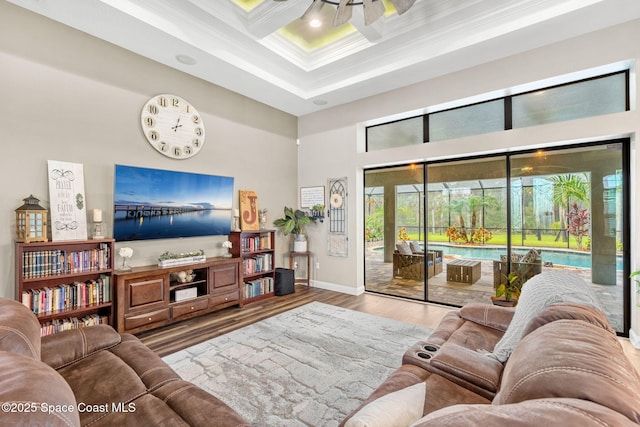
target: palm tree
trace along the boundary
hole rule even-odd
[[[450,201],[448,208],[453,214],[457,215],[460,228],[460,234],[465,238],[467,243],[470,243],[477,228],[478,211],[483,208],[490,207],[498,207],[498,201],[492,196],[471,195],[470,196],[455,198]],[[471,214],[471,232],[467,234],[464,217],[469,211]]]
[[[492,196],[481,195],[483,196],[472,196],[468,198],[468,205],[471,212],[471,235],[475,234],[477,222],[477,211],[484,208],[496,208],[498,205],[498,201]]]
[[[588,206],[590,201],[590,191],[589,178],[585,172],[580,174],[572,174],[558,175],[554,176],[549,179],[553,184],[553,202],[558,206],[560,215],[561,228],[560,232],[565,240],[567,238],[566,231],[567,225],[565,221],[567,211],[571,202],[578,202]],[[559,233],[555,240],[561,235]]]

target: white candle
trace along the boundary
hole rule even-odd
[[[239,213],[239,209],[234,209],[234,216],[238,217],[240,216]]]
[[[100,209],[94,209],[93,212],[93,222],[102,222],[102,210]]]

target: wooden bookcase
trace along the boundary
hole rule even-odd
[[[274,296],[275,276],[275,258],[274,254],[275,250],[275,230],[257,230],[251,231],[230,232],[230,239],[232,246],[231,251],[232,256],[241,258],[244,281],[242,290],[245,304]]]
[[[42,335],[46,335],[70,328],[78,328],[79,324],[106,323],[113,325],[113,318],[114,285],[113,281],[114,261],[114,239],[109,239],[60,242],[16,243],[15,259],[16,299],[31,307],[42,325]]]
[[[161,267],[154,265],[135,267],[128,271],[116,271],[115,275],[117,299],[116,306],[116,329],[122,333],[139,333],[218,310],[236,305],[242,306],[241,289],[242,277],[239,258],[209,258],[202,262],[168,267]],[[192,277],[185,277],[185,282],[180,281],[180,273],[191,271]]]

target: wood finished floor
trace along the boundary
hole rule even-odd
[[[234,307],[223,310],[137,335],[142,341],[159,355],[164,356],[204,341],[224,334],[305,304],[316,301],[401,321],[432,329],[436,327],[444,314],[452,310],[451,307],[441,306],[367,293],[356,296],[300,285],[297,284],[295,294],[271,298],[247,305],[242,308]],[[624,350],[638,372],[640,372],[640,350],[633,347],[628,339],[619,338]]]

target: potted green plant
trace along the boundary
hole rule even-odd
[[[516,273],[510,272],[508,275],[504,276],[506,280],[497,287],[495,296],[490,297],[494,305],[511,306],[515,306],[522,290],[522,284]]]
[[[316,218],[308,216],[305,212],[299,209],[295,210],[286,206],[284,209],[284,217],[274,220],[273,225],[282,229],[284,235],[292,234],[295,236],[294,243],[294,252],[307,252],[307,241],[304,233],[304,229],[308,224],[315,223]]]

